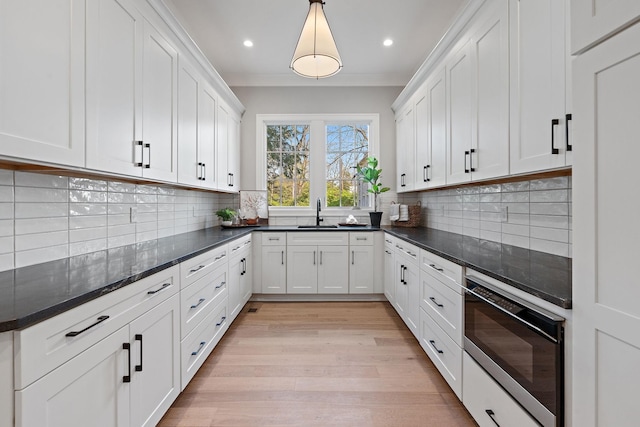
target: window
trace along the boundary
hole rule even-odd
[[[300,115],[257,115],[257,139],[256,188],[267,189],[269,205],[273,212],[286,212],[288,207],[292,211],[304,208],[315,207],[315,199],[320,198],[324,207],[349,208],[356,206],[369,209],[371,203],[366,185],[356,179],[356,166],[363,164],[368,156],[377,156],[376,147],[379,119],[377,114],[334,114],[328,115],[304,114]]]

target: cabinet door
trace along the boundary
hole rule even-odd
[[[201,184],[208,188],[216,188],[217,172],[216,162],[215,143],[216,134],[215,134],[217,102],[217,95],[207,84],[203,84],[199,96],[198,136],[198,161],[202,171],[200,175],[201,179]]]
[[[228,117],[228,132],[227,136],[228,140],[228,150],[227,155],[228,171],[231,175],[231,183],[230,190],[235,192],[239,191],[241,187],[240,176],[240,122],[238,117],[232,111]]]
[[[228,286],[228,311],[230,316],[230,320],[234,319],[240,311],[242,307],[241,298],[241,277],[244,265],[242,256],[235,256],[230,259],[229,265]]]
[[[87,1],[87,49],[86,68],[87,72],[86,99],[86,164],[88,168],[130,175],[141,175],[142,147],[136,143],[142,140],[142,59],[144,28],[144,20],[130,0]]]
[[[317,246],[291,246],[287,248],[287,293],[310,293],[314,294],[318,292],[318,251]]]
[[[385,245],[384,252],[384,293],[387,299],[391,304],[395,304],[395,287],[397,279],[396,280],[395,265],[395,258],[393,250]]]
[[[508,2],[501,1],[491,4],[482,20],[482,24],[472,36],[473,60],[474,68],[473,75],[476,96],[472,113],[472,151],[469,156],[469,165],[471,169],[471,179],[478,180],[503,176],[509,174],[509,41]]]
[[[428,100],[429,104],[428,109],[428,137],[431,162],[426,172],[429,187],[441,186],[446,184],[446,167],[447,159],[446,155],[447,141],[446,95],[445,74],[445,70],[442,69],[437,72],[428,80],[427,85]]]
[[[471,180],[471,172],[469,164],[470,150],[472,146],[473,133],[472,120],[472,113],[474,102],[474,92],[472,73],[473,69],[472,58],[470,52],[470,43],[467,43],[447,61],[446,70],[446,77],[448,84],[447,97],[448,119],[447,150],[447,185]]]
[[[232,176],[230,174],[228,163],[228,136],[229,108],[221,103],[219,103],[216,121],[217,129],[217,138],[216,149],[217,157],[216,161],[217,171],[217,186],[219,190],[226,191],[230,191],[232,187]]]
[[[407,325],[416,338],[419,336],[420,294],[419,271],[416,264],[410,263],[406,263],[405,266],[404,278],[407,297],[404,320]]]
[[[565,157],[567,152],[566,129],[565,82],[567,58],[565,41],[566,37],[565,1],[551,0],[511,0],[511,115],[510,170],[512,174],[529,172],[565,166]],[[554,125],[552,120],[558,120],[558,124]]]
[[[170,298],[135,320],[130,325],[131,359],[132,370],[131,393],[131,424],[135,426],[155,426],[177,397],[181,390],[180,375],[180,314],[179,295],[175,295]]]
[[[427,91],[422,91],[418,96],[415,105],[415,163],[415,180],[414,189],[418,190],[428,188],[429,174],[432,162],[431,157],[431,149],[429,137],[429,101]]]
[[[349,293],[373,293],[374,275],[374,246],[351,246],[350,251],[349,278]]]
[[[348,246],[318,246],[319,256],[318,279],[318,293],[349,293],[349,259]]]
[[[246,251],[242,261],[243,263],[241,277],[241,284],[240,288],[241,296],[241,301],[243,306],[248,301],[252,294],[253,288],[252,277],[253,273],[252,266],[252,261],[251,250]]]
[[[178,124],[178,143],[179,147],[178,158],[178,182],[195,186],[202,186],[202,181],[203,169],[198,155],[199,135],[199,94],[201,90],[200,83],[200,77],[196,71],[185,61],[181,60],[179,63],[178,74],[178,108],[177,112]]]
[[[640,3],[636,0],[615,0],[615,2],[607,0],[572,0],[571,3],[572,24],[572,53],[577,53],[584,50],[605,39],[613,34],[618,30],[637,20],[640,15]]]
[[[414,184],[415,155],[414,112],[413,104],[402,112],[398,118],[396,123],[397,131],[396,143],[397,159],[397,172],[398,176],[397,185],[397,191],[400,192],[412,191]]]
[[[262,246],[262,293],[286,293],[287,285],[287,281],[286,250],[286,246]]]
[[[573,426],[633,426],[640,416],[640,408],[635,397],[640,379],[640,372],[637,368],[640,358],[640,307],[637,302],[640,298],[636,268],[640,230],[636,215],[640,208],[640,200],[637,196],[637,164],[640,157],[640,146],[637,142],[640,128],[640,25],[635,25],[574,59],[575,135],[581,146],[574,154],[573,183],[579,190],[573,194],[573,211],[581,213],[574,218],[573,272],[575,285],[573,295],[573,352],[574,356],[573,375]]]
[[[143,176],[154,180],[177,181],[177,144],[176,123],[177,101],[177,51],[149,22],[145,21],[144,32],[143,59],[143,74],[142,78],[143,86],[142,110],[143,116]]]
[[[129,342],[129,327],[125,326],[43,377],[26,388],[15,393],[16,417],[15,422],[17,427],[37,426],[42,427],[66,427],[70,425],[103,427],[130,426],[130,382],[124,382],[124,376],[133,376],[133,365],[128,363],[129,356],[133,357],[132,350],[124,350],[122,345]]]
[[[0,3],[0,155],[16,157],[75,166],[84,166],[84,124],[85,0],[5,0]]]
[[[406,315],[408,300],[408,289],[404,279],[404,270],[406,266],[406,262],[401,257],[396,255],[395,258],[394,278],[395,288],[395,309],[403,320],[405,319]]]

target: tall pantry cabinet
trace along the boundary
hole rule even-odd
[[[637,186],[636,167],[640,152],[640,120],[640,22],[625,28],[629,23],[640,19],[640,2],[631,0],[607,3],[588,0],[572,0],[572,50],[577,56],[573,62],[574,126],[576,148],[574,156],[573,193],[574,278],[573,299],[574,341],[573,390],[574,396],[573,425],[582,427],[603,426],[636,426],[640,417],[640,408],[637,403],[640,354],[640,311],[638,303],[640,296],[636,269],[640,228],[637,219],[640,203]]]

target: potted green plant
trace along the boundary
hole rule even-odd
[[[358,164],[357,169],[357,173],[362,179],[364,181],[370,184],[368,192],[374,195],[374,211],[369,213],[372,227],[379,228],[381,220],[382,212],[378,211],[377,196],[382,193],[389,191],[390,187],[383,187],[381,182],[379,182],[382,170],[377,168],[378,164],[378,160],[374,157],[367,157],[367,165],[362,167]]]
[[[215,213],[222,221],[221,225],[226,226],[230,226],[232,223],[233,218],[236,216],[236,212],[234,209],[228,208],[222,208],[224,209],[220,209]]]

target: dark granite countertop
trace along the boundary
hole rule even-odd
[[[264,226],[232,229],[211,228],[140,243],[0,272],[0,332],[24,328],[51,317],[205,252],[254,231],[308,231],[313,230],[287,226]],[[566,258],[437,230],[422,228],[383,227],[383,230],[456,263],[471,268],[564,308],[571,308],[571,260]],[[347,227],[320,229],[324,231],[380,231],[368,226],[364,227]]]
[[[216,227],[159,239],[15,269],[0,273],[0,332],[24,328],[115,290],[193,257],[236,238],[251,232],[253,228],[233,229],[223,229]]]
[[[572,259],[490,241],[433,229],[417,228],[383,227],[384,231],[453,262],[477,271],[568,310],[572,305],[571,295],[572,279]]]

